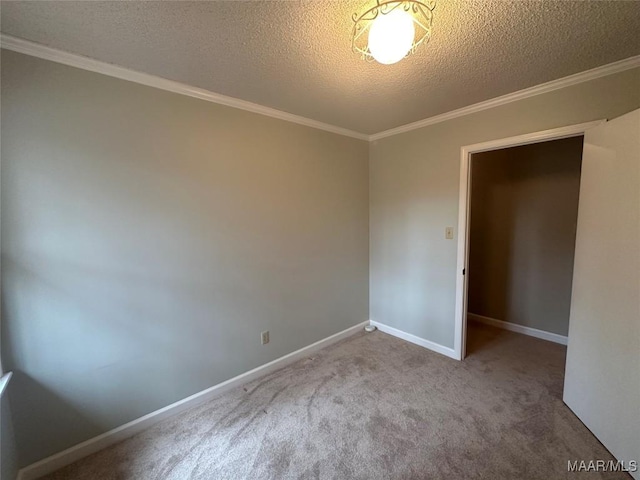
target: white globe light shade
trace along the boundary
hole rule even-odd
[[[397,62],[404,58],[411,48],[414,40],[415,31],[413,19],[410,14],[399,7],[386,14],[380,14],[374,21],[370,29],[368,40],[369,49],[375,60],[382,64],[392,64]]]

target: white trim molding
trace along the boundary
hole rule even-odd
[[[478,103],[428,118],[374,134],[369,136],[369,142],[421,128],[485,110],[550,92],[635,68],[640,67],[640,55],[632,57],[558,79]]]
[[[304,117],[236,98],[220,94],[186,84],[166,79],[68,52],[23,39],[0,33],[0,47],[5,49],[113,77],[235,108],[350,137],[370,142],[503,105],[628,70],[640,67],[640,55],[635,56],[518,91],[404,125],[370,135]]]
[[[194,407],[237,387],[273,372],[310,355],[319,350],[355,334],[363,329],[370,321],[365,321],[303,348],[195,394],[88,440],[23,468],[19,471],[18,480],[31,480],[39,478],[94,453],[132,436],[167,418],[174,416],[186,410]]]
[[[272,108],[236,98],[220,94],[196,87],[100,61],[87,57],[67,52],[40,44],[1,33],[0,38],[0,46],[5,49],[105,75],[180,94],[274,118],[341,135],[368,141],[368,135]]]
[[[547,130],[494,140],[483,142],[462,147],[463,152],[474,153],[479,153],[499,149],[544,142],[551,140],[556,140],[583,135],[585,131],[605,123],[607,119],[601,119],[593,121]]]
[[[566,346],[568,342],[568,337],[561,335],[521,325],[475,314],[469,313],[467,315],[468,319],[477,322],[510,331],[561,344]]]
[[[463,359],[466,354],[467,289],[468,285],[467,275],[469,256],[469,210],[471,179],[471,156],[475,153],[566,138],[583,135],[589,129],[600,125],[607,121],[603,119],[594,121],[511,137],[484,142],[461,147],[458,219],[458,233],[455,309],[454,348],[458,359]]]
[[[370,321],[370,324],[376,327],[382,332],[420,346],[446,356],[457,360],[460,359],[456,356],[456,352],[452,349],[436,343],[416,336],[411,334],[375,321]]]

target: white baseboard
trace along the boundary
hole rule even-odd
[[[459,359],[454,349],[447,347],[402,331],[375,321],[370,321],[370,324],[376,326],[380,331],[428,349],[454,359],[459,360]]]
[[[284,367],[319,350],[337,342],[362,330],[370,321],[365,321],[310,345],[195,394],[102,434],[23,468],[19,471],[18,480],[32,480],[53,472],[78,460],[132,436],[148,428],[157,423],[218,396],[227,391]]]
[[[557,343],[567,346],[568,338],[569,337],[521,325],[471,313],[467,313],[467,318],[471,320],[489,325],[522,334]]]

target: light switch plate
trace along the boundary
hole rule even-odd
[[[445,232],[445,238],[448,239],[453,239],[454,237],[454,231],[453,227],[446,227]]]

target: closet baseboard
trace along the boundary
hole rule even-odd
[[[500,320],[476,314],[468,313],[466,317],[470,320],[507,330],[523,334],[545,340],[564,345],[566,346],[568,342],[568,337],[553,333]]]

